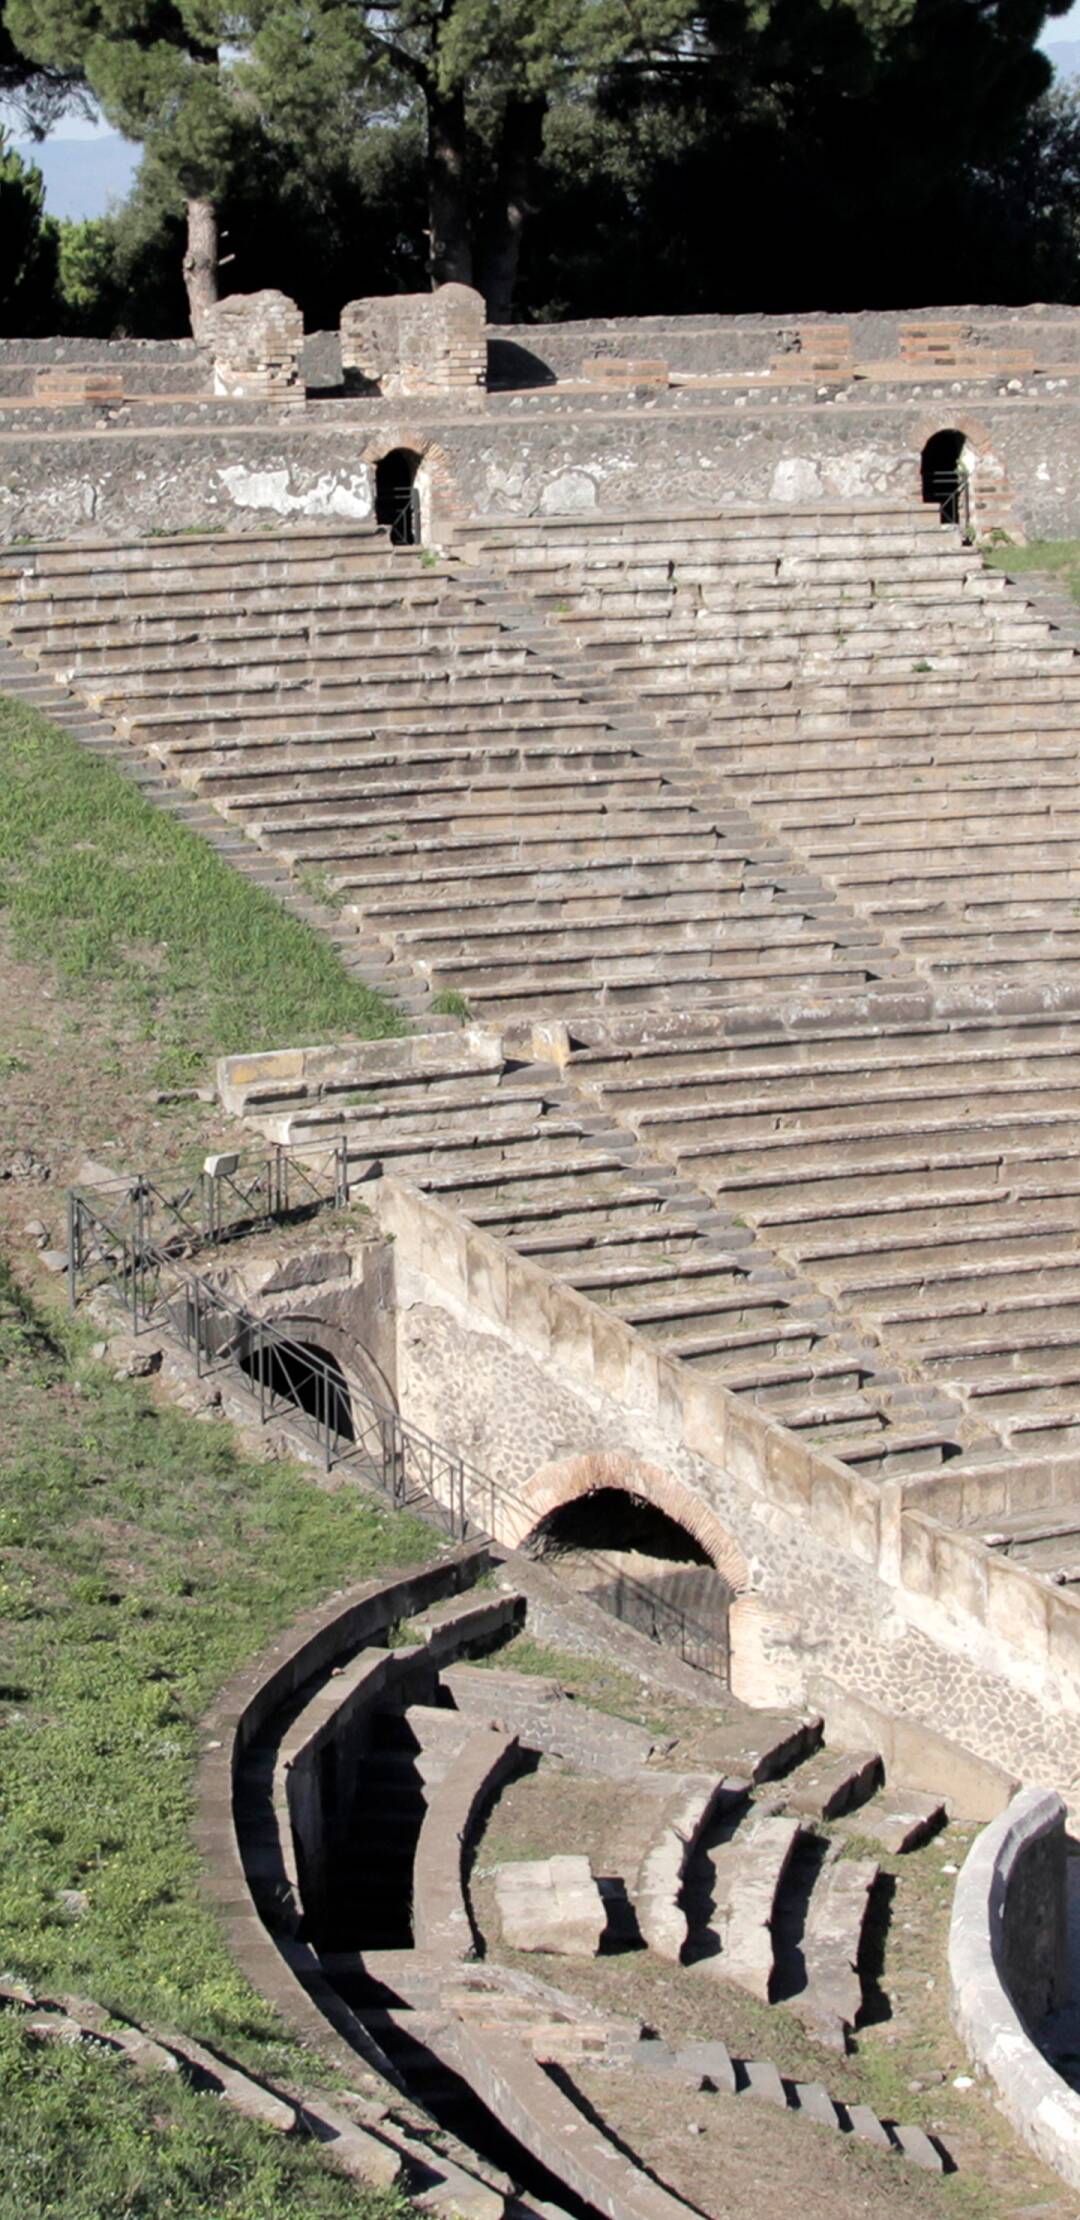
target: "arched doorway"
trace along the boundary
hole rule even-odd
[[[315,1419],[321,1432],[328,1435],[332,1446],[352,1443],[356,1438],[349,1384],[342,1366],[330,1350],[313,1339],[301,1339],[293,1334],[269,1331],[263,1335],[252,1334],[236,1352],[239,1365],[272,1407],[281,1409],[290,1405]]]
[[[415,451],[398,447],[377,460],[375,475],[375,512],[377,524],[388,532],[391,544],[397,546],[419,545],[421,540],[421,515],[416,476],[422,458]]]
[[[542,1517],[526,1541],[527,1552],[542,1559],[572,1587],[629,1626],[725,1681],[729,1678],[729,1621],[732,1590],[693,1531],[657,1504],[621,1485],[599,1486],[559,1504]]]
[[[967,533],[971,528],[970,467],[966,434],[958,429],[950,428],[935,432],[923,447],[920,464],[922,501],[937,505],[943,523],[958,525]]]

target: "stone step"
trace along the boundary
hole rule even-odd
[[[776,1902],[802,1831],[798,1819],[752,1816],[737,1828],[732,1839],[703,1854],[713,1869],[712,1908],[706,1929],[699,1938],[691,1937],[691,1950],[698,1940],[700,1953],[691,1960],[699,1970],[733,1980],[764,2002],[768,2002],[773,1969],[772,1923]]]
[[[843,2051],[849,2031],[855,2027],[863,2003],[859,1960],[870,1902],[880,1872],[875,1860],[839,1858],[824,1865],[811,1894],[803,1936],[805,1986],[785,1999],[818,2041]]]
[[[908,1854],[921,1847],[945,1824],[947,1813],[943,1800],[918,1791],[897,1789],[880,1790],[850,1818],[843,1822],[842,1832],[850,1838],[871,1842],[886,1855]]]
[[[804,1818],[829,1821],[866,1804],[882,1785],[884,1770],[880,1754],[873,1752],[854,1754],[829,1750],[811,1757],[785,1787],[784,1798],[786,1809]]]

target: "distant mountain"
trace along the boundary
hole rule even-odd
[[[1043,49],[1053,64],[1058,79],[1080,75],[1080,41],[1071,41],[1057,44],[1048,43]]]
[[[56,217],[84,218],[105,214],[110,204],[124,200],[130,190],[142,151],[114,133],[103,133],[96,137],[68,138],[57,134],[40,143],[23,140],[15,142],[19,155],[39,168],[44,178],[47,212]]]

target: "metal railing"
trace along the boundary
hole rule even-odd
[[[970,542],[974,537],[970,476],[966,470],[956,467],[946,471],[934,473],[931,481],[933,496],[939,505],[942,522],[959,526],[965,542]]]
[[[105,1282],[120,1296],[136,1333],[154,1327],[191,1353],[199,1380],[224,1372],[244,1374],[262,1425],[285,1419],[312,1439],[325,1469],[351,1468],[376,1485],[396,1510],[417,1506],[458,1540],[526,1531],[532,1514],[526,1500],[410,1424],[354,1375],[347,1378],[335,1359],[233,1301],[186,1262],[194,1239],[220,1243],[236,1234],[236,1220],[222,1230],[216,1212],[194,1215],[193,1189],[168,1197],[157,1182],[142,1180],[119,1184],[108,1213],[97,1198],[75,1189],[69,1195],[69,1288],[73,1307],[82,1289]],[[648,1616],[654,1639],[700,1670],[727,1679],[727,1643],[661,1594],[590,1551],[575,1547],[574,1556],[610,1580]],[[298,1192],[292,1175],[275,1168],[273,1193],[284,1197]],[[175,1231],[164,1241],[150,1237],[154,1220],[167,1219]],[[235,1194],[249,1203],[257,1189],[240,1185]],[[641,1619],[631,1612],[627,1622],[641,1631]]]
[[[349,1194],[347,1144],[343,1138],[298,1156],[279,1146],[253,1160],[239,1155],[206,1160],[217,1166],[167,1187],[161,1177],[141,1174],[96,1187],[88,1194],[79,1188],[69,1191],[69,1271],[72,1301],[76,1302],[80,1279],[95,1267],[97,1244],[106,1235],[106,1250],[126,1243],[133,1257],[154,1249],[174,1256],[250,1234],[262,1227],[297,1219],[326,1206],[345,1206]]]

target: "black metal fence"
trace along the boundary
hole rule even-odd
[[[243,1374],[263,1425],[287,1419],[313,1442],[326,1470],[348,1468],[379,1488],[393,1506],[435,1518],[455,1540],[510,1534],[523,1539],[531,1515],[526,1500],[404,1420],[354,1375],[347,1378],[333,1357],[234,1302],[187,1262],[194,1245],[221,1243],[269,1215],[272,1195],[279,1220],[301,1193],[311,1198],[312,1169],[281,1162],[281,1151],[257,1173],[238,1179],[224,1211],[198,1197],[198,1183],[169,1195],[155,1180],[117,1183],[117,1192],[72,1190],[69,1195],[69,1282],[72,1305],[90,1287],[108,1284],[119,1295],[136,1333],[152,1327],[189,1350],[200,1380],[222,1373]],[[620,1573],[619,1584],[627,1593],[629,1623],[650,1625],[654,1639],[700,1670],[727,1679],[727,1643],[649,1586]],[[342,1153],[325,1200],[347,1191],[347,1169]],[[612,1568],[603,1558],[581,1549],[574,1553],[610,1582]]]

